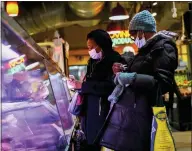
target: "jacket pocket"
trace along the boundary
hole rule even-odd
[[[121,127],[122,124],[126,117],[126,108],[118,106],[116,103],[115,105],[111,115],[109,119],[111,120],[109,121],[110,123],[111,124],[117,127]]]
[[[134,121],[135,125],[132,125],[139,130],[138,131],[139,136],[141,136],[141,128],[139,123],[140,123],[138,118],[139,118],[135,111],[131,111],[132,116],[135,122]]]

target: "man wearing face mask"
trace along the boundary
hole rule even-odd
[[[112,67],[114,62],[123,62],[123,60],[119,54],[112,49],[112,41],[109,35],[106,31],[99,29],[90,32],[87,36],[87,43],[88,51],[90,58],[88,62],[87,71],[84,82],[82,84],[74,79],[68,84],[73,85],[75,89],[76,88],[81,89],[82,94],[84,95],[85,111],[85,115],[82,120],[82,127],[84,132],[86,136],[88,147],[85,149],[88,151],[100,151],[100,147],[98,144],[94,144],[94,140],[102,126],[108,113],[110,107],[110,103],[107,99],[109,95],[113,90],[114,86],[115,86],[112,80],[113,72]]]
[[[166,31],[156,32],[156,22],[154,18],[149,11],[145,10],[135,15],[130,22],[129,29],[130,34],[135,38],[135,43],[139,49],[138,54],[134,56],[133,60],[127,64],[127,69],[125,72],[121,72],[121,65],[113,65],[113,70],[115,75],[114,81],[115,85],[122,87],[124,89],[115,89],[109,98],[109,101],[116,103],[110,113],[109,119],[107,119],[106,125],[105,125],[101,135],[100,144],[110,149],[121,151],[150,151],[150,139],[152,119],[152,106],[156,105],[156,99],[158,95],[159,98],[164,94],[172,89],[172,85],[174,77],[174,71],[177,67],[178,63],[178,57],[176,44],[173,40],[176,34],[171,32]],[[158,87],[160,88],[162,93],[160,94],[157,94]],[[111,97],[115,95],[117,97]]]

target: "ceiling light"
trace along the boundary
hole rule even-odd
[[[175,2],[173,2],[173,6],[172,10],[173,14],[172,15],[173,18],[177,18],[177,8],[175,6]]]
[[[129,16],[127,15],[120,15],[116,16],[112,16],[108,18],[111,20],[124,20],[129,18]]]
[[[22,55],[10,61],[9,63],[16,62],[17,61],[25,58],[25,55]]]
[[[151,5],[156,6],[157,4],[157,2],[153,2],[153,4]]]
[[[18,2],[16,1],[8,1],[6,5],[6,12],[7,12],[9,16],[13,17],[18,16],[19,10]]]
[[[26,67],[25,66],[25,70],[28,70],[26,71],[31,70],[39,66],[41,64],[38,62],[34,62],[36,63],[33,63],[29,65]]]
[[[125,8],[121,6],[119,2],[117,2],[117,6],[116,7],[112,9],[112,16],[108,18],[111,20],[124,20],[129,18],[128,12],[127,12]]]
[[[153,15],[152,16],[154,17],[158,14],[155,12],[151,14]]]

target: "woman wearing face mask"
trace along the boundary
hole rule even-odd
[[[100,144],[108,148],[119,151],[150,151],[150,139],[152,119],[152,105],[154,107],[157,96],[157,86],[161,88],[162,94],[164,94],[170,90],[173,80],[174,71],[177,67],[178,62],[177,59],[177,49],[175,44],[172,40],[174,33],[164,31],[156,33],[156,23],[154,18],[151,13],[145,10],[135,15],[130,22],[129,29],[130,34],[135,38],[135,44],[139,47],[138,53],[133,59],[132,61],[128,63],[126,72],[119,72],[121,71],[120,67],[113,66],[113,70],[116,75],[113,82],[117,85],[113,92],[109,98],[110,101],[117,102],[114,106],[110,116],[101,135]]]
[[[100,146],[94,143],[95,138],[102,126],[109,110],[110,104],[107,99],[109,95],[113,90],[114,86],[112,79],[113,74],[112,67],[113,63],[123,61],[120,55],[112,49],[112,41],[108,33],[103,30],[98,29],[90,32],[87,36],[87,43],[88,51],[90,58],[88,62],[87,71],[85,78],[85,80],[82,84],[74,80],[70,81],[72,85],[76,86],[76,88],[81,88],[81,91],[84,96],[84,100],[86,107],[85,115],[82,120],[82,127],[84,132],[86,136],[88,147],[85,149],[88,151],[100,151]]]

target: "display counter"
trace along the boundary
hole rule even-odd
[[[1,62],[2,80],[2,96],[1,100],[2,106],[2,117],[1,121],[2,135],[2,151],[27,151],[25,150],[34,151],[40,150],[43,151],[63,151],[68,147],[73,129],[74,125],[74,119],[68,112],[68,108],[71,97],[67,86],[65,83],[65,77],[61,74],[56,66],[46,57],[41,54],[31,45],[24,40],[24,37],[20,37],[9,25],[4,22],[2,24],[2,58]]]

